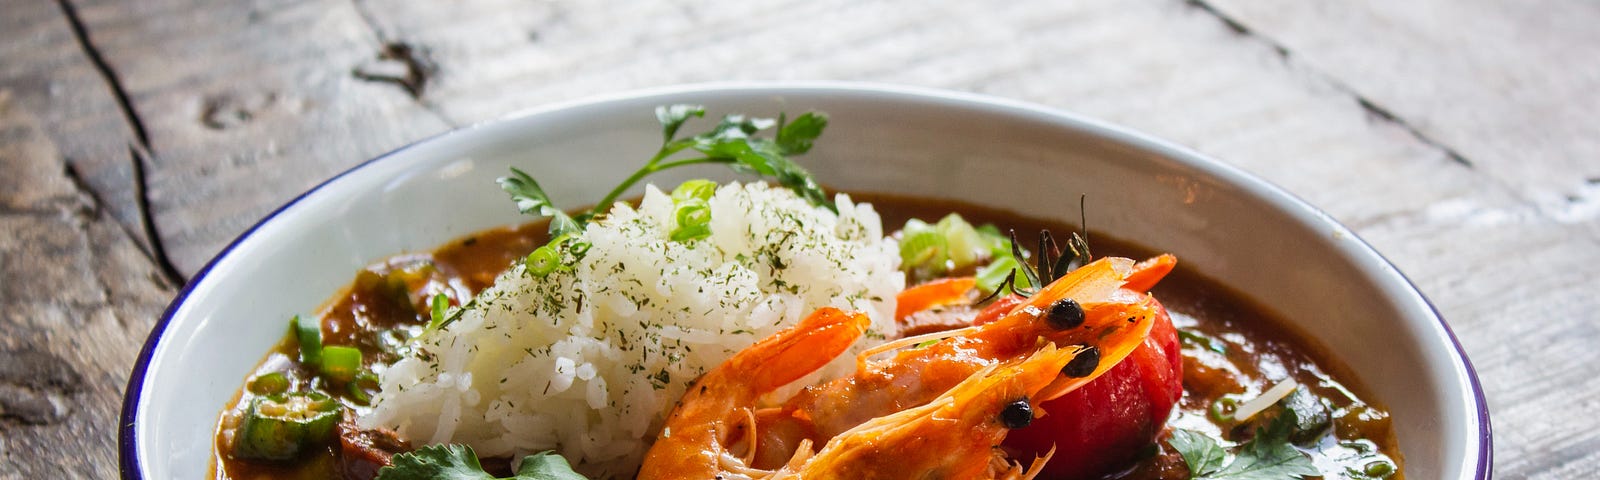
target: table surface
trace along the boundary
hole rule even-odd
[[[1220,0],[858,2],[849,0],[761,0],[715,5],[680,2],[289,0],[0,0],[0,273],[0,478],[115,477],[117,414],[131,363],[156,317],[191,275],[241,231],[298,193],[370,157],[438,132],[556,101],[641,87],[719,80],[858,80],[946,88],[1024,100],[1097,117],[1182,143],[1279,184],[1344,222],[1396,263],[1438,305],[1477,366],[1491,406],[1499,478],[1591,479],[1600,468],[1600,298],[1593,278],[1600,256],[1600,3],[1580,0],[1366,0],[1287,2]]]

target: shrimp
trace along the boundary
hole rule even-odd
[[[1132,274],[1153,284],[1152,275],[1125,258],[1105,258],[1068,273],[996,320],[983,325],[899,340],[872,349],[858,357],[855,374],[806,388],[780,406],[753,410],[762,395],[823,366],[858,337],[865,318],[858,316],[852,329],[843,311],[821,309],[799,325],[760,342],[703,376],[692,386],[668,420],[663,433],[648,454],[639,478],[828,478],[840,476],[842,467],[852,478],[870,470],[886,477],[921,474],[911,465],[961,478],[981,476],[1015,478],[1024,471],[993,450],[1008,430],[994,428],[995,413],[1027,396],[1030,419],[1045,414],[1036,404],[1062,396],[1107,371],[1148,336],[1156,306],[1145,294],[1122,288]],[[895,350],[889,358],[875,360],[871,357]],[[825,329],[824,333],[806,333],[813,328]],[[813,454],[812,445],[825,445]]]
[[[1026,427],[1031,422],[1038,401],[1033,397],[1052,383],[1062,369],[1083,352],[1083,348],[1060,348],[1048,343],[1031,356],[986,367],[965,379],[929,403],[870,420],[831,439],[822,449],[805,461],[793,477],[811,479],[847,477],[857,479],[922,478],[1025,478],[1022,467],[1012,463],[997,448],[1011,429]],[[784,478],[787,472],[780,472],[773,478]]]
[[[679,401],[656,442],[648,452],[638,479],[662,478],[666,479],[755,478],[747,474],[727,473],[747,470],[748,460],[739,456],[733,447],[751,440],[742,432],[755,425],[752,408],[762,395],[800,378],[820,368],[845,351],[863,334],[871,320],[861,313],[847,313],[831,307],[816,311],[794,326],[779,332],[745,349],[699,378]]]
[[[854,375],[803,389],[775,412],[761,411],[759,431],[766,432],[759,440],[756,467],[773,468],[793,455],[799,434],[817,445],[867,421],[927,403],[987,366],[1030,356],[1046,343],[1078,347],[1083,351],[1058,379],[1041,391],[1039,401],[1057,398],[1093,380],[1131,353],[1149,333],[1156,307],[1145,294],[1122,288],[1128,276],[1138,272],[1132,260],[1121,258],[1102,258],[1065,275],[995,321],[972,327],[906,339],[881,346],[868,354],[902,346],[922,344],[921,348],[904,349],[885,360],[860,359]]]

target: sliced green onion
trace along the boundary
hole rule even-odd
[[[282,393],[288,390],[290,382],[286,375],[280,372],[269,372],[255,377],[249,380],[247,388],[252,393],[258,395],[270,395]]]
[[[713,196],[718,185],[714,182],[703,179],[696,179],[686,181],[682,183],[672,191],[671,198],[676,202],[681,202],[690,199],[708,200]]]
[[[430,305],[430,320],[427,329],[431,330],[439,328],[443,323],[447,317],[447,313],[449,305],[449,299],[444,293],[438,293],[432,297]]]
[[[566,243],[568,252],[575,257],[581,258],[592,247],[591,243],[574,238]]]
[[[338,402],[325,395],[314,392],[296,392],[254,398],[249,405],[241,422],[234,440],[234,456],[241,458],[263,460],[289,460],[295,458],[303,451],[326,443],[332,438],[335,426],[342,415],[342,410]]]
[[[349,395],[352,400],[361,405],[369,405],[373,394],[379,389],[379,377],[374,373],[368,370],[364,370],[354,376],[347,386]]]
[[[558,252],[553,248],[551,244],[547,244],[536,249],[527,256],[526,263],[526,267],[528,272],[538,277],[544,277],[555,271],[560,265],[560,257]]]
[[[338,382],[347,382],[353,379],[362,366],[362,353],[358,348],[346,346],[329,346],[324,348],[323,359],[320,370],[325,377]]]
[[[295,332],[299,345],[299,359],[301,364],[314,366],[321,364],[323,348],[320,321],[303,319],[298,315],[291,318],[291,329]]]
[[[697,198],[692,198],[684,201],[676,207],[675,218],[678,226],[670,234],[671,239],[679,242],[706,238],[710,235],[709,224],[711,217],[711,212],[705,201]]]
[[[1226,395],[1213,402],[1208,409],[1208,415],[1212,421],[1222,423],[1230,423],[1236,420],[1233,415],[1239,403],[1238,397],[1233,395]]]

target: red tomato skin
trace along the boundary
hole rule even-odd
[[[1158,311],[1150,336],[1123,361],[1095,380],[1068,394],[1039,405],[1048,415],[1034,420],[1030,426],[1010,432],[1003,445],[1015,454],[1012,458],[1024,464],[1047,453],[1053,444],[1057,450],[1039,478],[1077,480],[1095,479],[1125,468],[1140,449],[1152,443],[1182,394],[1182,361],[1177,333],[1165,308],[1157,303]]]

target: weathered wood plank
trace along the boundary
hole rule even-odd
[[[1299,3],[1213,0],[1218,11],[1294,52],[1295,60],[1336,78],[1346,87],[1431,140],[1447,144],[1472,164],[1538,207],[1541,213],[1563,223],[1585,225],[1592,238],[1600,238],[1600,95],[1600,28],[1600,4],[1578,0],[1544,0],[1535,2],[1459,1],[1436,0],[1397,2],[1375,0]]]
[[[1590,319],[1600,306],[1580,266],[1600,261],[1600,178],[1594,102],[1593,7],[1554,0],[1542,10],[1565,12],[1567,18],[1533,15],[1526,5],[1351,2],[1306,4],[1143,2],[922,2],[916,9],[889,3],[771,0],[712,6],[656,2],[619,7],[595,2],[478,1],[440,3],[381,0],[220,2],[160,0],[136,4],[95,0],[77,5],[87,31],[130,96],[132,114],[149,130],[151,199],[159,232],[180,268],[189,273],[264,212],[338,170],[428,133],[557,100],[640,87],[694,81],[822,78],[879,81],[991,93],[1082,112],[1188,144],[1278,183],[1351,225],[1419,283],[1449,319],[1480,368],[1496,418],[1499,473],[1508,477],[1580,478],[1600,468],[1593,399],[1600,393],[1600,332]],[[94,89],[93,70],[67,61],[72,43],[24,18],[48,19],[37,2],[6,6],[0,59],[25,58],[25,63],[0,62],[0,86],[17,89],[18,132],[42,132],[74,163],[128,142],[127,127],[105,102],[64,104],[37,84]],[[108,295],[75,287],[87,281],[75,263],[108,249],[90,241],[101,222],[64,220],[43,212],[85,210],[69,190],[41,187],[0,194],[0,227],[19,234],[0,240],[0,274],[30,245],[45,245],[72,260],[39,285],[0,284],[6,303],[29,298],[25,320],[104,318]],[[46,352],[86,371],[132,357],[127,347],[96,345],[93,358],[79,345]],[[25,134],[30,155],[0,154],[9,174],[16,159],[58,158],[37,133]],[[55,336],[53,328],[6,317],[5,331]],[[30,453],[46,442],[7,437],[3,449]],[[67,431],[44,426],[21,438],[64,439]],[[62,425],[105,420],[104,415],[68,413]],[[117,332],[102,325],[80,342],[104,342]],[[72,441],[94,448],[108,426]],[[53,457],[22,472],[69,468]],[[58,132],[106,133],[103,145]],[[86,173],[94,191],[116,192],[116,174],[101,186]],[[18,178],[54,178],[48,168]]]
[[[122,116],[116,100],[89,58],[85,56],[69,22],[55,1],[3,0],[0,4],[0,31],[6,41],[0,42],[0,88],[11,91],[11,102],[18,107],[36,113],[47,135],[58,146],[77,176],[101,199],[104,207],[143,249],[149,250],[150,245],[144,231],[138,196],[135,187],[130,147],[137,144],[136,136]]]
[[[62,7],[53,2],[5,1],[0,22],[0,172],[0,278],[0,394],[0,478],[109,478],[115,475],[117,415],[130,364],[154,318],[174,290],[160,272],[144,227],[132,152],[138,142],[110,88],[87,55]]]
[[[1217,13],[1245,28],[1247,35],[1288,49],[1294,62],[1334,79],[1382,120],[1401,125],[1427,140],[1447,146],[1471,165],[1483,192],[1420,208],[1362,230],[1431,294],[1473,354],[1488,393],[1496,425],[1497,474],[1513,478],[1580,478],[1600,470],[1600,434],[1593,423],[1570,420],[1592,416],[1600,384],[1594,379],[1600,355],[1593,347],[1600,331],[1591,319],[1600,304],[1581,265],[1593,265],[1600,253],[1600,106],[1593,93],[1600,88],[1600,32],[1592,28],[1600,13],[1591,3],[1554,1],[1537,5],[1488,2],[1329,2],[1293,7],[1277,3],[1215,0]],[[1512,197],[1489,202],[1489,191]]]
[[[66,160],[46,133],[43,121],[10,100],[8,90],[0,90],[0,172],[0,248],[0,343],[0,459],[0,478],[112,478],[115,474],[117,417],[130,363],[159,310],[174,291],[101,203],[65,173]]]
[[[264,2],[252,3],[168,0],[132,3],[109,1],[82,2],[78,8],[94,39],[127,88],[135,109],[149,133],[152,153],[148,173],[150,208],[166,249],[179,270],[191,274],[226,243],[273,208],[319,182],[367,158],[447,128],[447,124],[391,85],[360,80],[351,71],[376,60],[383,46],[348,1]]]

